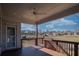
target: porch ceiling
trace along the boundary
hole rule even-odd
[[[36,23],[40,24],[46,22],[50,20],[55,20],[55,19],[63,17],[71,14],[79,12],[79,8],[78,4],[62,3],[64,4],[60,3],[22,3],[24,4],[20,3],[8,3],[6,4],[2,4],[3,18],[8,21],[21,22],[29,23],[32,24],[36,24]],[[35,11],[37,14],[38,15],[34,15],[33,12],[34,8],[36,8]]]

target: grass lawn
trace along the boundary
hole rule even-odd
[[[56,36],[51,38],[54,38],[54,40],[58,40],[69,41],[75,42],[79,42],[79,36]]]

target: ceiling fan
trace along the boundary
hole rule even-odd
[[[36,16],[37,15],[46,15],[46,13],[37,11],[38,9],[37,8],[33,8],[32,13],[32,14]]]

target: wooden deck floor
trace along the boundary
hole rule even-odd
[[[15,50],[11,50],[3,52],[2,55],[3,56],[52,56],[49,54],[44,52],[37,48],[33,47],[28,47],[24,48]]]

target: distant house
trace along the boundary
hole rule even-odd
[[[79,35],[79,30],[75,30],[77,31],[74,31],[74,35]]]

